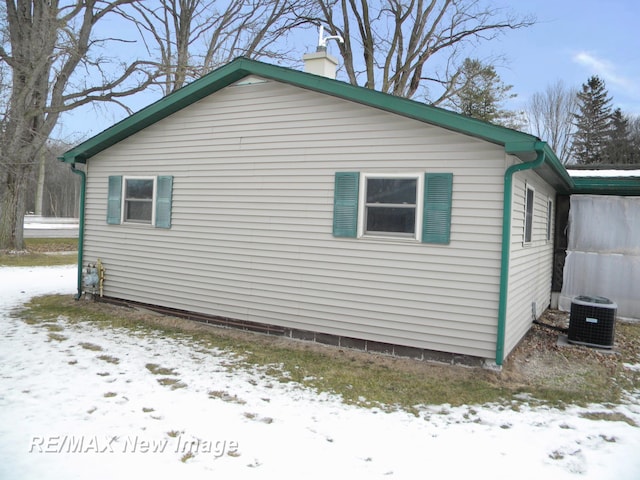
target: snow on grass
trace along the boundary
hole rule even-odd
[[[269,377],[262,368],[242,368],[233,354],[190,344],[188,340],[122,329],[106,331],[84,324],[69,324],[63,317],[44,325],[31,325],[9,315],[9,311],[32,296],[47,293],[73,293],[76,276],[75,267],[34,268],[0,268],[0,479],[96,479],[129,478],[142,472],[145,478],[291,478],[320,479],[430,478],[611,479],[640,479],[640,429],[622,420],[629,419],[640,425],[639,394],[631,395],[629,405],[574,407],[564,410],[520,404],[451,407],[447,405],[423,406],[418,417],[402,411],[390,412],[345,405],[334,395],[320,393]]]

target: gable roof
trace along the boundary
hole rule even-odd
[[[532,160],[542,145],[547,160],[536,171],[560,191],[568,192],[574,187],[573,181],[550,147],[535,136],[468,117],[437,107],[316,75],[240,57],[217,69],[135,113],[63,154],[59,160],[70,164],[85,163],[88,159],[115,144],[180,110],[250,75],[258,76],[351,101],[431,124],[503,146],[507,152],[515,155],[524,161]]]
[[[534,136],[467,117],[447,110],[365,88],[356,86],[328,78],[240,57],[217,69],[135,113],[65,153],[61,159],[68,163],[83,163],[94,155],[154,123],[250,75],[254,75],[341,98],[426,122],[502,145],[512,142],[521,142],[532,143],[540,140]]]

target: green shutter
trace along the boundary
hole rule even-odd
[[[109,176],[108,191],[107,218],[107,224],[121,224],[121,202],[122,190],[122,176]]]
[[[173,176],[157,176],[156,195],[156,211],[155,226],[159,228],[171,228],[171,218],[172,188]]]
[[[335,177],[334,202],[333,235],[336,237],[350,237],[355,238],[357,234],[358,201],[359,183],[359,172],[336,172]]]
[[[423,221],[422,242],[429,243],[448,244],[450,240],[451,208],[453,174],[449,173],[435,173],[431,174],[427,173],[425,176],[425,187],[424,200]]]

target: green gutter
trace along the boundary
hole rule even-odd
[[[80,176],[81,180],[81,186],[79,210],[79,225],[77,271],[77,293],[75,297],[76,301],[80,299],[82,295],[82,277],[83,255],[84,233],[85,207],[86,177],[85,171],[75,169],[75,163],[71,163],[71,168],[72,172]]]
[[[511,236],[511,215],[512,207],[513,175],[519,171],[535,169],[543,165],[545,161],[546,157],[544,150],[545,142],[535,142],[533,145],[529,144],[532,148],[527,148],[523,149],[524,145],[505,145],[505,152],[510,154],[535,152],[536,156],[533,161],[513,165],[506,170],[504,177],[504,200],[502,244],[499,304],[496,349],[496,365],[502,365],[504,360],[504,350],[506,326],[506,318],[508,294],[509,268]]]
[[[574,187],[571,193],[578,194],[593,194],[608,195],[631,196],[636,196],[640,195],[640,177],[579,177],[577,176],[573,178]]]

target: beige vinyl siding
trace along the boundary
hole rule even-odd
[[[214,315],[352,337],[490,358],[495,354],[500,265],[504,152],[499,146],[393,114],[273,81],[225,88],[122,141],[88,161],[85,262],[101,258],[107,270],[104,295]],[[451,245],[422,244],[412,240],[332,237],[334,173],[340,171],[371,173],[453,172]],[[108,175],[173,175],[172,229],[156,229],[150,226],[105,224]]]
[[[533,319],[533,302],[536,306],[535,310],[538,318],[550,305],[553,258],[553,238],[547,241],[547,227],[548,201],[552,200],[555,207],[555,191],[534,172],[530,171],[516,173],[513,180],[512,225],[506,332],[505,339],[505,356],[514,348],[530,327]],[[526,185],[534,189],[534,201],[532,235],[532,242],[524,244]],[[552,218],[552,235],[555,218]]]

